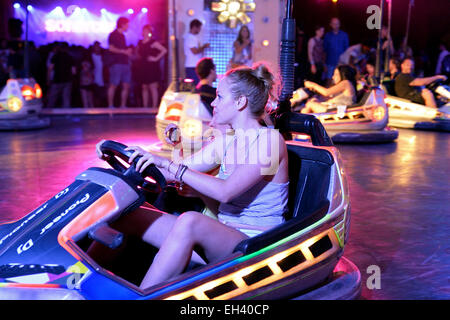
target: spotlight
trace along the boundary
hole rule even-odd
[[[148,9],[146,8],[142,8],[141,11],[143,13],[147,13],[148,11]]]
[[[107,10],[104,8],[103,8],[99,11],[103,14],[105,14]]]
[[[16,9],[19,9],[21,7],[19,3],[14,3],[13,7]]]
[[[28,5],[27,8],[28,11],[32,11],[33,9],[34,8],[30,5]]]
[[[134,10],[132,9],[128,9],[128,14],[133,14],[134,12]]]

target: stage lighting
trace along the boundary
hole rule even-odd
[[[34,8],[30,5],[28,5],[27,8],[28,11],[32,11],[33,9]]]
[[[147,13],[148,11],[148,9],[146,8],[142,8],[141,11],[143,13]]]
[[[19,3],[14,3],[13,7],[16,9],[19,9],[21,7]]]
[[[128,9],[128,14],[133,14],[134,12],[134,10],[132,9]]]

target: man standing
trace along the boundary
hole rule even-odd
[[[347,33],[341,30],[340,29],[340,20],[337,18],[332,18],[330,24],[332,30],[326,33],[324,39],[324,48],[326,55],[326,64],[327,70],[326,74],[327,82],[330,82],[334,72],[334,70],[338,64],[339,58],[342,53],[348,48],[349,44],[349,39]]]
[[[132,54],[132,49],[127,47],[124,32],[128,31],[129,21],[126,17],[120,17],[117,21],[117,28],[109,35],[108,40],[111,61],[110,72],[110,84],[108,88],[108,105],[111,109],[114,105],[114,96],[116,87],[122,82],[121,101],[121,105],[122,109],[126,106],[131,79],[131,70],[129,62],[129,58]]]
[[[71,55],[68,52],[68,44],[65,42],[57,45],[56,50],[50,61],[47,78],[50,84],[50,88],[47,102],[47,106],[52,108],[57,107],[58,98],[62,97],[62,108],[71,108],[71,95],[73,78],[76,72],[75,62]]]
[[[189,32],[186,36],[184,42],[185,64],[185,69],[186,77],[194,80],[195,86],[200,81],[195,71],[195,68],[198,61],[203,57],[203,53],[206,48],[209,48],[210,44],[208,43],[202,44],[202,40],[200,36],[200,32],[202,27],[202,23],[197,19],[195,19],[190,22],[190,27]]]

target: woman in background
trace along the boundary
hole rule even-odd
[[[228,69],[233,68],[240,66],[252,66],[252,41],[251,37],[250,32],[247,26],[242,26],[239,31],[237,39],[233,42],[233,55],[229,63]]]
[[[158,107],[158,83],[161,79],[160,59],[167,53],[167,49],[160,43],[154,39],[151,26],[147,24],[143,26],[142,33],[143,39],[138,42],[137,49],[138,59],[136,69],[136,79],[142,90],[142,99],[144,108],[149,108],[149,93],[151,93],[151,110],[156,112]]]

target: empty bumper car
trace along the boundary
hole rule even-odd
[[[338,106],[334,108],[329,108],[325,113],[312,114],[319,119],[332,139],[334,143],[382,143],[394,141],[398,136],[398,131],[387,126],[390,115],[384,102],[384,92],[378,88],[374,87],[364,93],[357,104],[346,106]],[[298,89],[294,94],[291,102],[299,101],[300,97],[304,96],[300,91],[304,89]]]
[[[131,154],[122,144],[110,141],[102,144],[103,152],[110,155],[108,162],[113,169],[91,168],[79,174],[73,183],[20,220],[0,225],[0,298],[5,299],[244,299],[350,299],[359,296],[361,280],[359,270],[349,261],[342,256],[349,235],[350,205],[346,176],[338,150],[333,145],[322,126],[313,116],[290,113],[281,118],[288,132],[311,135],[311,142],[288,141],[290,186],[289,195],[289,212],[285,223],[254,237],[242,241],[229,256],[220,261],[192,268],[165,282],[142,291],[138,286],[148,268],[156,249],[138,239],[128,239],[112,266],[101,265],[86,252],[94,240],[114,249],[122,243],[124,235],[112,229],[109,224],[147,201],[147,205],[157,205],[166,181],[155,167],[151,166],[141,175],[134,170],[134,164],[129,167],[117,159],[127,160]]]
[[[33,78],[26,78],[22,79],[9,79],[4,87],[0,90],[0,130],[24,130],[39,129],[47,127],[50,125],[50,119],[41,117],[39,115],[42,108],[42,91],[38,83],[37,84]]]

